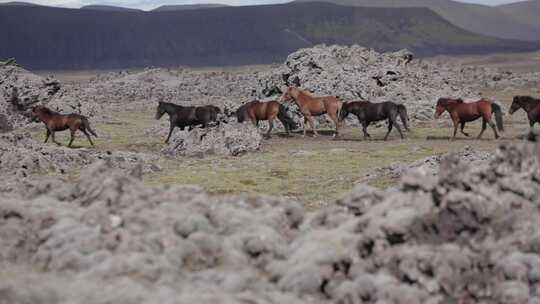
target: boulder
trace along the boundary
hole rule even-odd
[[[242,124],[231,122],[229,123],[222,123],[216,127],[210,127],[206,129],[196,128],[190,131],[181,131],[177,129],[171,138],[168,146],[162,149],[161,153],[168,156],[198,156],[200,157],[208,155],[237,156],[247,152],[252,152],[256,151],[261,147],[262,137],[257,128],[248,123]]]

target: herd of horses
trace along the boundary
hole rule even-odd
[[[260,121],[268,121],[269,125],[266,135],[270,136],[276,118],[282,123],[287,133],[298,128],[297,123],[290,117],[284,104],[293,102],[297,105],[299,114],[303,116],[304,123],[302,136],[306,136],[306,125],[311,126],[314,138],[318,135],[314,117],[327,114],[335,125],[334,137],[339,138],[339,130],[345,119],[351,114],[356,116],[362,126],[365,139],[370,137],[367,129],[371,122],[388,120],[388,130],[383,140],[387,140],[394,126],[403,140],[404,136],[398,121],[398,116],[404,128],[409,131],[408,123],[409,119],[405,106],[391,102],[373,103],[365,100],[349,102],[342,102],[338,96],[328,96],[316,97],[297,87],[288,87],[282,96],[280,100],[263,102],[256,100],[248,102],[231,113],[227,108],[222,112],[220,108],[211,105],[207,106],[182,106],[159,101],[155,118],[159,120],[166,112],[169,116],[170,126],[166,142],[167,144],[175,128],[191,130],[198,126],[205,128],[227,122],[229,117],[235,116],[238,122],[242,123],[249,120],[253,125],[258,126]],[[483,99],[475,102],[465,102],[461,99],[441,98],[437,101],[435,109],[435,118],[439,118],[444,112],[448,112],[454,124],[454,131],[452,140],[456,138],[458,128],[461,128],[461,133],[466,136],[471,136],[464,131],[466,123],[482,118],[482,128],[477,138],[481,138],[488,125],[492,128],[495,138],[499,138],[498,131],[503,131],[503,114],[500,106],[488,100]],[[96,133],[91,128],[87,118],[78,114],[60,114],[42,106],[35,106],[32,111],[31,116],[35,119],[42,121],[46,128],[46,135],[45,144],[51,136],[54,143],[59,144],[55,139],[55,132],[59,131],[70,130],[71,136],[68,148],[72,145],[75,135],[78,130],[84,133],[91,145],[94,146],[90,134],[97,137]],[[512,114],[521,108],[527,113],[531,129],[535,123],[540,123],[540,100],[527,96],[515,96],[508,113]],[[496,123],[491,120],[494,114]]]

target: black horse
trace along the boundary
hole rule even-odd
[[[350,114],[356,115],[363,127],[364,138],[368,138],[372,137],[367,132],[367,128],[371,122],[374,122],[388,119],[388,131],[383,140],[387,140],[390,133],[394,125],[399,132],[402,140],[404,137],[400,127],[397,122],[397,116],[399,115],[405,129],[409,131],[408,123],[409,117],[408,119],[407,111],[404,105],[396,104],[392,102],[374,103],[367,101],[358,101],[354,102],[348,102],[344,103],[340,113],[340,121],[342,121]]]
[[[536,99],[529,96],[515,96],[509,111],[510,116],[511,115],[521,108],[527,113],[530,125],[532,129],[536,123],[540,123],[540,99]]]
[[[202,125],[202,128],[206,128],[212,123],[219,124],[218,115],[221,114],[221,110],[217,107],[212,105],[199,107],[189,106],[185,107],[170,103],[163,102],[159,102],[155,118],[159,120],[166,112],[169,116],[170,122],[170,130],[165,143],[168,143],[175,127],[179,127],[182,131],[188,126],[190,131],[195,126]]]

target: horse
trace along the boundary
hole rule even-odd
[[[252,101],[247,103],[238,108],[235,113],[238,122],[242,123],[248,119],[257,127],[260,121],[268,120],[269,126],[266,136],[269,137],[273,127],[273,120],[277,117],[283,125],[286,131],[287,135],[289,135],[290,130],[296,130],[298,127],[294,120],[289,116],[285,107],[277,101],[262,102],[257,100]]]
[[[497,130],[504,132],[502,112],[500,106],[488,100],[482,99],[478,101],[469,103],[464,103],[462,99],[440,98],[437,102],[435,114],[435,118],[439,118],[445,111],[448,111],[452,119],[454,126],[454,131],[452,141],[456,138],[458,126],[461,126],[461,133],[468,137],[471,135],[463,131],[466,123],[482,118],[482,129],[477,139],[481,138],[486,129],[488,124],[492,129],[497,140],[499,137]],[[495,114],[496,126],[492,121],[492,114]]]
[[[405,129],[409,132],[408,122],[409,118],[405,106],[400,104],[396,104],[392,102],[372,103],[368,101],[356,101],[352,102],[344,102],[340,115],[340,121],[342,121],[350,114],[356,115],[363,127],[364,138],[370,138],[371,136],[367,132],[367,128],[371,122],[386,120],[388,120],[388,130],[384,138],[385,142],[386,141],[394,125],[398,131],[402,139],[404,139],[404,137],[400,127],[397,122],[397,116],[399,115]]]
[[[336,128],[334,136],[335,138],[339,137],[339,115],[343,103],[338,97],[334,96],[315,97],[297,87],[288,87],[287,91],[282,95],[281,101],[286,102],[293,100],[295,101],[299,109],[300,113],[304,116],[303,137],[306,135],[306,123],[309,122],[315,137],[319,136],[315,127],[315,122],[312,116],[320,116],[324,114],[328,114],[334,123]]]
[[[540,99],[536,99],[529,96],[515,96],[509,111],[509,114],[512,115],[521,108],[527,113],[531,129],[534,127],[535,123],[540,123]]]
[[[53,111],[43,106],[37,106],[32,109],[31,114],[33,118],[36,118],[44,123],[46,128],[46,137],[44,143],[47,143],[50,135],[52,137],[52,141],[58,145],[61,145],[55,139],[55,132],[69,129],[71,133],[70,141],[68,147],[72,145],[76,131],[79,130],[83,132],[92,146],[94,145],[88,132],[97,138],[98,137],[94,130],[91,128],[87,117],[77,114],[61,114]]]
[[[218,115],[222,111],[217,107],[212,105],[199,107],[189,106],[186,107],[170,103],[160,101],[158,105],[155,117],[158,121],[166,113],[169,115],[170,125],[169,133],[165,143],[169,143],[170,138],[175,127],[179,127],[183,131],[187,126],[190,132],[194,126],[202,125],[202,128],[206,128],[210,123],[214,122],[218,123]]]

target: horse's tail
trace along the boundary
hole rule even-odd
[[[280,104],[279,103],[279,107],[278,118],[285,127],[289,130],[295,130],[298,128],[298,124],[288,115],[287,110],[284,105]]]
[[[405,129],[409,131],[410,130],[409,127],[408,123],[409,119],[406,108],[403,104],[398,104],[397,107],[398,113]]]
[[[496,124],[499,131],[504,131],[503,120],[503,115],[501,107],[498,104],[492,103],[492,111],[495,115]]]
[[[83,116],[81,120],[82,120],[83,125],[85,129],[89,131],[91,134],[97,138],[98,136],[94,130],[90,127],[90,124],[87,118]]]

